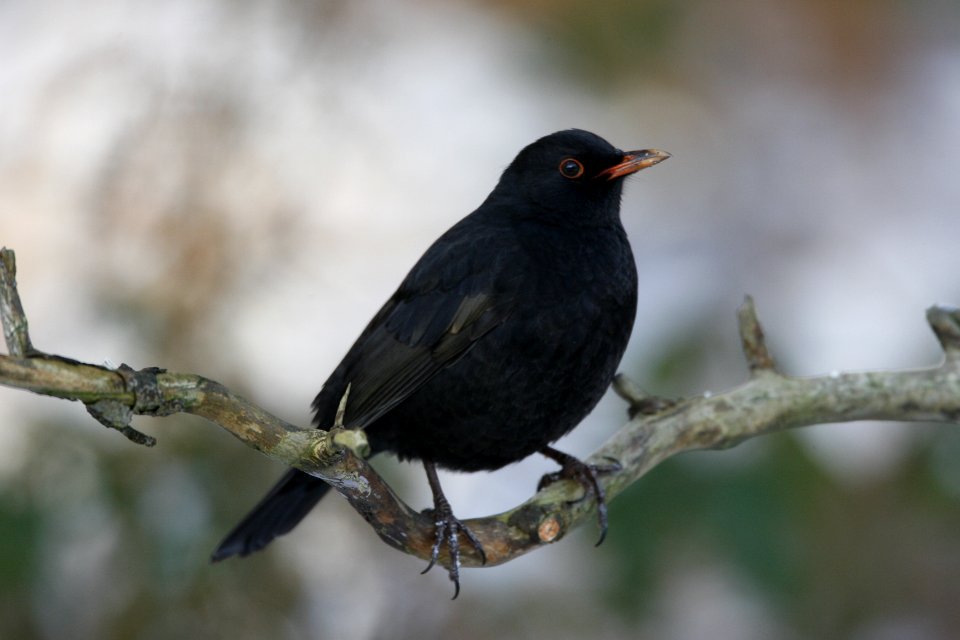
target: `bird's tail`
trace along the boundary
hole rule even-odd
[[[275,538],[292,530],[330,489],[330,485],[323,481],[293,468],[283,476],[280,480],[244,519],[229,533],[212,554],[211,560],[215,562],[237,555],[243,557],[263,548]]]

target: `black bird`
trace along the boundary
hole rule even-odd
[[[539,452],[563,465],[559,475],[577,479],[597,495],[603,537],[606,527],[605,508],[595,469],[548,446],[575,427],[597,403],[612,380],[631,333],[637,303],[637,276],[631,249],[619,216],[623,178],[670,157],[660,150],[620,151],[595,134],[574,129],[547,135],[521,150],[482,205],[443,234],[424,254],[358,338],[313,401],[314,423],[329,429],[349,383],[343,426],[365,429],[372,453],[392,452],[401,459],[422,460],[433,493],[437,532],[431,567],[444,541],[451,553],[450,577],[458,587],[458,534],[462,534],[483,554],[480,544],[452,512],[437,479],[436,467],[462,471],[495,470]],[[215,550],[212,560],[253,553],[292,529],[331,487],[323,481],[291,469]]]

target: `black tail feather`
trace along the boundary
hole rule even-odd
[[[229,533],[212,554],[211,561],[216,562],[235,555],[246,556],[263,548],[275,538],[292,530],[330,489],[330,485],[321,480],[294,469],[286,473],[281,479],[245,518]]]

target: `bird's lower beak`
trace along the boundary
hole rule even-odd
[[[649,149],[643,150],[630,151],[625,153],[621,162],[599,173],[597,177],[604,177],[608,180],[613,180],[621,177],[626,176],[659,163],[672,156],[667,152],[655,149]]]

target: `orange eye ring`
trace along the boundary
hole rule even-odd
[[[573,158],[568,157],[561,161],[558,167],[559,172],[565,177],[569,179],[576,179],[583,175],[584,171],[583,163]]]

